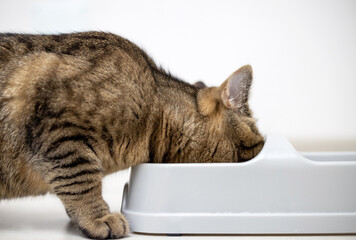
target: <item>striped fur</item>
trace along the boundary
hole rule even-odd
[[[61,199],[69,216],[88,237],[104,239],[126,236],[130,228],[121,214],[111,213],[101,194],[102,177],[113,172],[146,162],[235,162],[249,160],[259,152],[264,142],[255,125],[247,101],[252,78],[252,69],[247,65],[234,73],[219,87],[206,88],[203,83],[196,87],[182,81],[161,70],[147,54],[131,42],[114,34],[98,32],[85,32],[71,34],[51,35],[0,34],[0,199],[54,193]]]

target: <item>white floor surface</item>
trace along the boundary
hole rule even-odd
[[[50,195],[26,198],[19,199],[0,201],[0,240],[21,240],[25,239],[42,240],[48,239],[53,240],[62,240],[85,239],[81,232],[72,226],[59,199],[56,196]],[[158,235],[130,234],[128,239],[170,239],[174,240],[177,239],[181,240],[190,239],[221,239],[258,240],[264,239],[269,240],[273,239],[284,240],[289,240],[293,239],[300,240],[352,240],[356,240],[356,235],[352,235],[300,236],[293,235],[285,236],[228,236],[185,236],[177,237]],[[124,184],[128,179],[129,172],[126,171],[107,177],[104,182],[103,196],[110,206],[112,211],[120,211],[121,206],[122,190]]]

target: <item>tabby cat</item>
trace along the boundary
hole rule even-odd
[[[132,42],[113,34],[98,31],[55,35],[0,34],[0,199],[6,199],[44,194],[48,192],[55,194],[61,199],[70,218],[88,237],[101,239],[124,237],[129,231],[129,225],[121,213],[111,213],[107,204],[102,197],[102,178],[108,174],[143,163],[232,162],[246,161],[254,157],[262,148],[264,141],[257,128],[248,105],[248,98],[252,77],[251,66],[245,66],[236,71],[219,87],[193,86],[178,79],[160,69],[149,56]]]

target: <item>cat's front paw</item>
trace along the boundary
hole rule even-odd
[[[129,231],[129,226],[126,220],[122,214],[118,213],[112,213],[104,216],[100,218],[98,218],[93,221],[89,221],[81,224],[80,228],[85,235],[89,238],[94,239],[115,239],[125,237]]]

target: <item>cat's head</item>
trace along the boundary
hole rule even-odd
[[[206,87],[200,84],[201,86],[198,91],[197,104],[198,102],[198,109],[205,118],[208,124],[205,130],[209,132],[209,140],[211,146],[212,158],[210,161],[216,161],[215,158],[222,162],[237,162],[249,160],[257,155],[261,150],[264,143],[264,139],[259,132],[256,126],[256,120],[252,117],[252,113],[249,107],[248,100],[253,75],[251,66],[246,65],[236,71],[225,81],[218,87]]]

